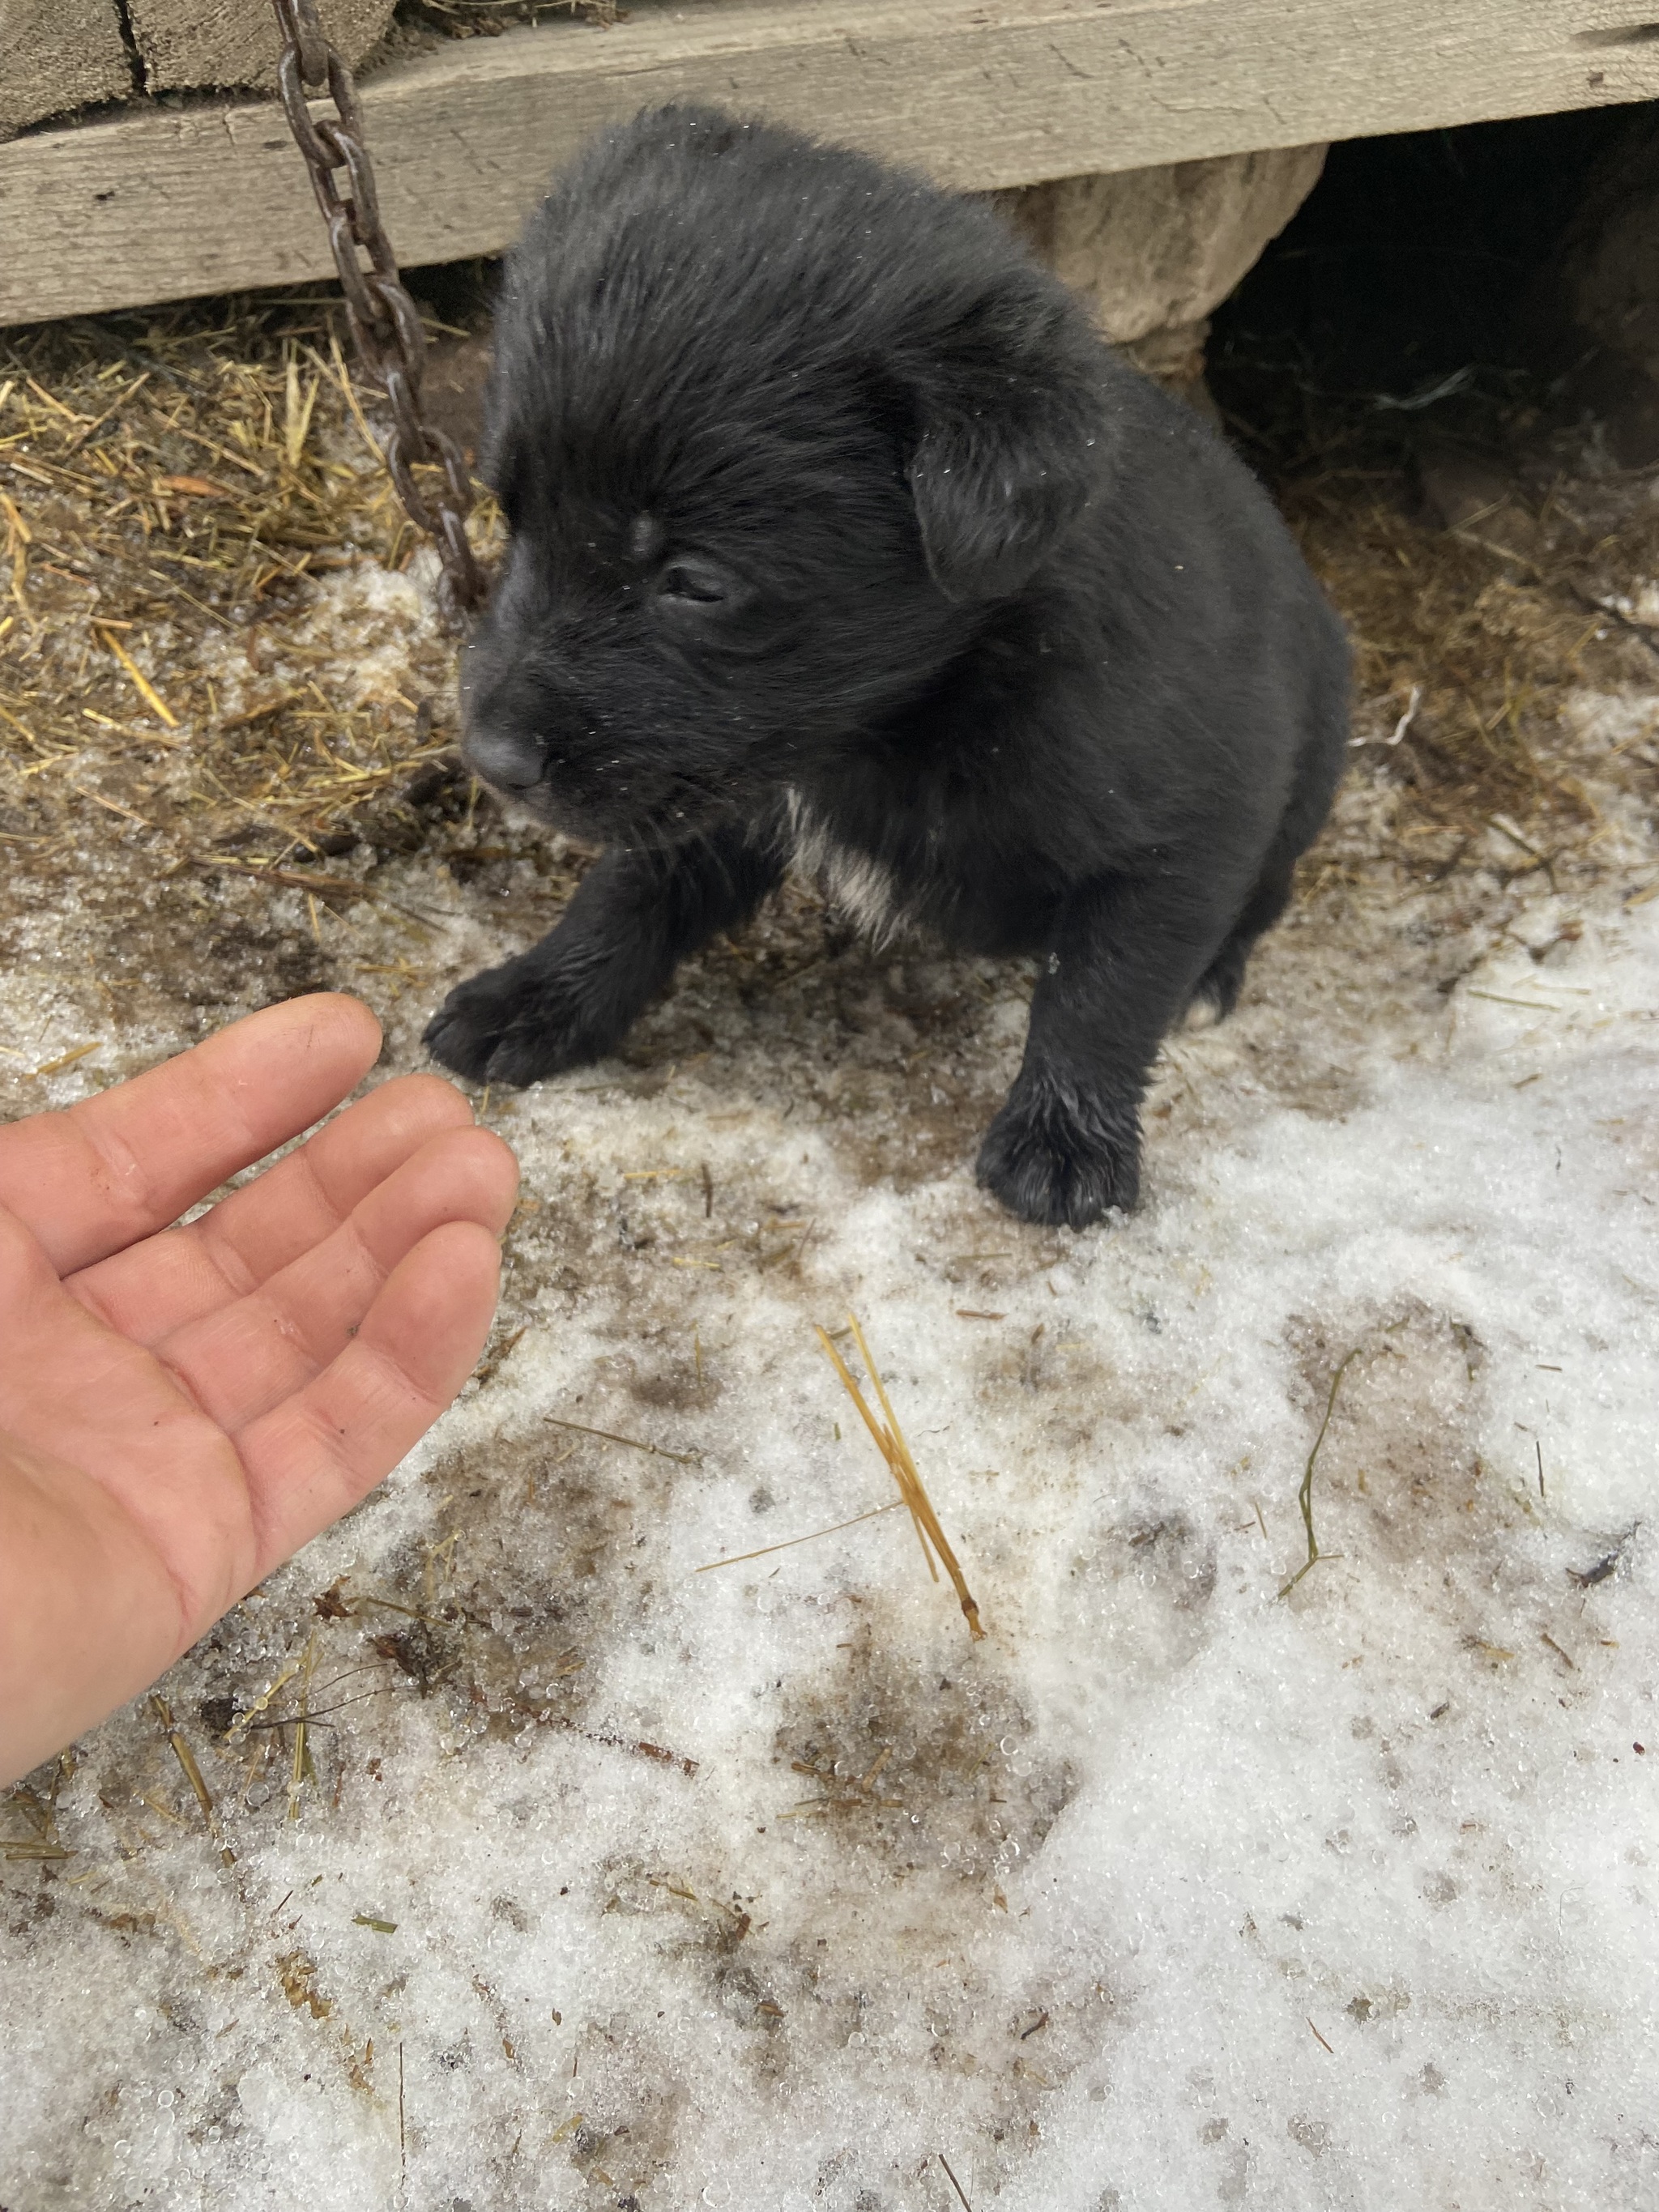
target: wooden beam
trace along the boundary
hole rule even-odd
[[[1659,97],[1659,41],[1638,18],[1648,0],[634,0],[628,20],[606,31],[565,21],[451,45],[375,74],[362,92],[388,230],[405,266],[495,252],[509,240],[549,171],[597,127],[666,100],[704,100],[785,121],[917,165],[958,188],[989,188],[1240,151]],[[0,324],[325,276],[323,231],[279,112],[271,105],[213,103],[141,112],[31,136],[0,147]]]
[[[129,97],[133,90],[133,70],[122,36],[121,20],[114,0],[0,0],[0,141],[45,117],[59,116],[79,106]]]
[[[274,94],[281,43],[275,12],[266,4],[248,5],[248,0],[124,0],[125,18],[140,64],[142,88],[149,94],[179,88],[252,88]],[[355,68],[386,33],[395,0],[319,0],[319,15],[325,33],[349,67]]]

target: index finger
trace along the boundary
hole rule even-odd
[[[62,1275],[87,1266],[168,1224],[231,1175],[317,1121],[355,1086],[379,1055],[380,1026],[366,1006],[345,994],[323,994],[290,1000],[245,1018],[163,1065],[64,1111],[32,1116],[0,1130],[0,1200],[28,1225]]]

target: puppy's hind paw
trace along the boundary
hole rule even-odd
[[[510,962],[472,977],[453,989],[424,1030],[423,1042],[435,1058],[453,1072],[480,1084],[488,1082],[521,1087],[602,1057],[614,1041],[588,1034],[573,1017],[573,1009],[545,976],[527,975],[519,963]]]
[[[1082,1228],[1113,1207],[1131,1210],[1138,1197],[1139,1135],[1136,1109],[1087,1096],[1051,1079],[1020,1077],[988,1129],[977,1158],[977,1180],[1016,1215],[1036,1223]]]
[[[1249,958],[1249,945],[1230,940],[1223,945],[1194,988],[1182,1018],[1182,1026],[1189,1030],[1203,1030],[1222,1022],[1233,1012],[1241,993]]]

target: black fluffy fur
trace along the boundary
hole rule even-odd
[[[1231,1009],[1252,942],[1282,911],[1296,860],[1324,818],[1344,758],[1349,665],[1343,634],[1261,489],[1207,426],[1113,355],[1076,302],[983,208],[855,154],[700,108],[665,108],[602,136],[556,183],[509,262],[496,331],[489,462],[512,532],[505,573],[463,667],[467,759],[486,781],[605,851],[544,942],[453,990],[427,1031],[436,1056],[472,1079],[525,1085],[609,1053],[688,951],[754,910],[803,846],[835,877],[886,885],[892,913],[976,952],[1039,956],[1024,1066],[981,1146],[979,1178],[1018,1215],[1079,1226],[1137,1199],[1139,1103],[1161,1036],[1195,1000]]]

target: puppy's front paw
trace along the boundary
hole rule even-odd
[[[978,1157],[977,1180],[1013,1212],[1034,1223],[1082,1228],[1111,1207],[1133,1209],[1138,1196],[1139,1134],[1136,1109],[1089,1096],[1051,1078],[1020,1076],[987,1133]]]
[[[424,1031],[424,1042],[435,1057],[452,1070],[475,1081],[523,1086],[602,1057],[617,1040],[598,1033],[571,990],[562,987],[559,975],[514,961],[479,974],[453,989]]]

